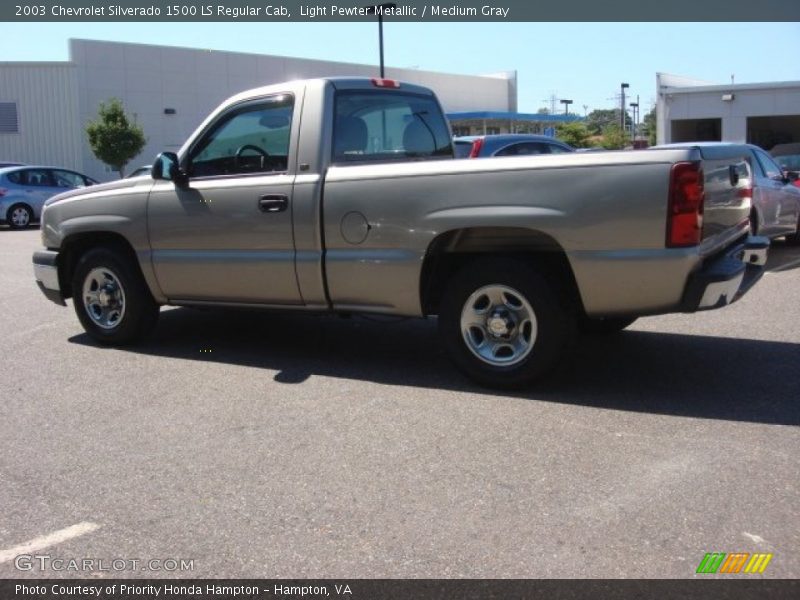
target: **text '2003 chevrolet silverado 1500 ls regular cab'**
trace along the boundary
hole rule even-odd
[[[456,365],[483,385],[512,387],[528,383],[553,367],[576,329],[621,330],[637,316],[716,308],[734,301],[760,277],[769,242],[749,235],[750,173],[746,159],[717,147],[460,160],[454,160],[450,130],[435,95],[425,88],[390,80],[335,78],[292,82],[248,91],[226,101],[205,120],[177,154],[163,152],[154,163],[152,174],[62,194],[47,204],[42,221],[43,249],[33,256],[36,278],[47,297],[63,305],[70,296],[86,333],[102,343],[121,344],[139,339],[155,325],[160,305],[255,307],[423,317],[437,314],[443,344]]]

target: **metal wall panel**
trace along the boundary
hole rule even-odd
[[[0,133],[0,160],[16,161],[25,163],[55,165],[80,170],[83,166],[81,147],[84,135],[78,125],[78,101],[76,68],[68,63],[0,63],[0,102],[15,102],[17,107],[18,133]]]

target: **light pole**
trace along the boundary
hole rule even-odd
[[[630,87],[628,83],[621,83],[621,102],[620,107],[621,109],[620,122],[621,129],[624,133],[625,129],[625,113],[626,115],[625,106],[625,90]]]
[[[638,101],[636,102],[631,102],[630,105],[633,109],[632,134],[632,140],[635,145],[636,139],[636,132],[638,128],[638,113],[639,105]]]
[[[564,105],[564,114],[568,116],[568,106],[573,103],[573,100],[569,99],[562,99],[561,98],[560,103]]]
[[[367,8],[367,14],[377,14],[379,27],[379,48],[380,70],[380,77],[384,78],[385,75],[384,70],[384,55],[383,32],[383,11],[387,9],[396,9],[397,5],[394,3],[385,3],[368,7]]]

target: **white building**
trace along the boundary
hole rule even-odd
[[[376,65],[341,63],[277,56],[87,40],[69,40],[69,62],[0,62],[0,160],[57,165],[75,169],[100,180],[112,179],[117,176],[91,154],[84,129],[87,122],[95,118],[100,103],[116,96],[143,128],[148,141],[144,150],[129,167],[150,163],[159,151],[177,149],[208,113],[227,97],[243,90],[282,81],[327,76],[377,76]],[[460,75],[386,67],[386,76],[426,86],[436,91],[446,112],[475,111],[517,111],[516,72],[480,76]]]
[[[753,143],[768,150],[778,143],[800,142],[800,81],[721,85],[662,73],[657,73],[657,143],[674,143],[692,141],[724,141]]]

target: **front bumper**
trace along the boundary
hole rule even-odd
[[[66,306],[60,287],[58,271],[58,252],[48,250],[36,251],[33,256],[34,274],[37,284],[46,298],[59,305]]]
[[[745,240],[736,244],[719,255],[705,261],[700,269],[691,274],[682,299],[681,307],[684,312],[693,312],[718,308],[731,304],[740,298],[760,279],[764,272],[769,244],[768,237],[748,236]]]

